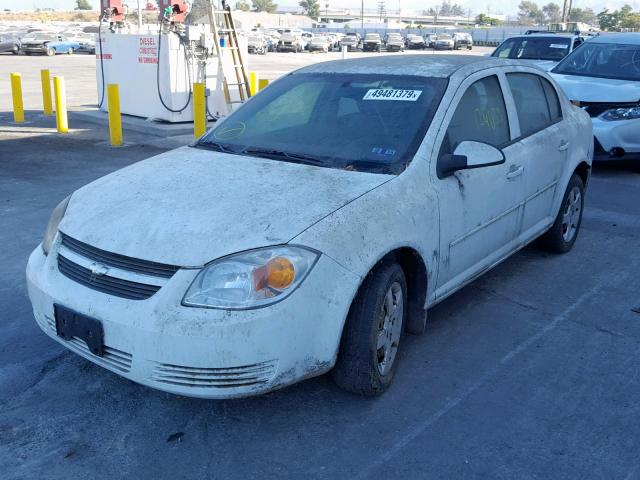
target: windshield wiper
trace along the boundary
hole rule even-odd
[[[233,153],[231,154],[237,153],[221,143],[209,141],[200,141],[198,142],[197,142],[196,146],[200,146],[221,152],[226,153]]]
[[[287,152],[281,150],[255,147],[249,147],[240,152],[242,154],[257,156],[274,159],[289,161],[295,163],[301,163],[322,166],[326,166],[325,162],[314,156],[299,153]]]

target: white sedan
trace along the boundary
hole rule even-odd
[[[37,323],[45,333],[79,355],[136,382],[173,393],[197,397],[226,398],[262,393],[329,371],[339,386],[364,395],[378,395],[392,384],[403,332],[422,333],[431,307],[538,237],[553,252],[568,252],[577,239],[592,156],[592,130],[588,114],[572,105],[544,71],[516,62],[469,56],[388,57],[318,63],[283,77],[234,112],[192,146],[180,148],[116,171],[72,193],[54,209],[42,244],[33,251],[27,266],[28,289]]]
[[[552,70],[552,76],[563,89],[569,98],[588,112],[592,118],[595,138],[595,156],[597,160],[622,159],[631,159],[640,160],[640,33],[624,33],[599,36],[587,42],[567,57]]]

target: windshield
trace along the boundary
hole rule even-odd
[[[553,37],[529,37],[525,38],[512,38],[505,41],[496,49],[492,55],[494,57],[514,59],[547,60],[552,61],[559,61],[569,53],[571,42],[571,38]]]
[[[586,42],[552,70],[553,73],[624,80],[640,81],[640,45],[610,44]]]
[[[200,140],[197,145],[229,153],[255,156],[328,167],[380,173],[400,173],[412,159],[424,136],[447,85],[446,79],[405,76],[357,74],[291,74],[275,82],[236,111]]]
[[[452,38],[452,36],[447,34],[443,34],[438,37],[438,40],[451,40]]]

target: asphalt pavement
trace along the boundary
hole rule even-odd
[[[70,192],[100,176],[173,147],[181,141],[130,133],[123,148],[112,148],[103,129],[71,122],[72,130],[67,136],[54,133],[51,119],[28,111],[28,125],[12,125],[5,94],[11,57],[0,57],[0,266],[0,469],[2,480],[35,479],[181,478],[186,479],[351,478],[640,479],[640,200],[640,175],[627,164],[596,165],[588,190],[582,231],[572,252],[561,256],[546,254],[534,246],[528,247],[431,310],[427,334],[403,337],[396,382],[382,398],[363,398],[340,391],[326,375],[261,397],[224,401],[197,400],[159,392],[133,383],[88,362],[50,340],[35,324],[27,296],[24,273],[28,255],[40,243],[51,209]],[[87,95],[78,95],[77,105],[96,103]]]

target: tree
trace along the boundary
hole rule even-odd
[[[591,25],[595,25],[597,20],[595,12],[590,8],[580,9],[582,8],[572,8],[569,18],[570,22],[578,22],[585,23]]]
[[[527,24],[539,24],[544,22],[544,15],[542,11],[535,2],[528,0],[522,0],[518,7],[519,9],[518,17],[520,23]]]
[[[263,12],[274,13],[277,9],[278,5],[273,3],[272,0],[252,0],[253,7],[255,11],[259,12]]]
[[[192,6],[187,17],[187,23],[191,24],[198,21],[204,17],[208,17],[209,0],[195,0],[192,2]]]
[[[476,16],[475,20],[476,24],[482,25],[497,26],[501,24],[502,23],[499,19],[490,17],[484,14],[480,14]]]
[[[299,2],[299,6],[302,7],[304,14],[312,18],[316,18],[320,16],[320,6],[317,0],[302,0]]]
[[[76,0],[76,4],[77,4],[76,10],[92,10],[93,8],[89,2],[87,1],[89,0]]]
[[[640,13],[634,13],[632,7],[628,5],[624,5],[621,9],[611,12],[607,9],[604,10],[597,15],[597,19],[601,29],[606,30],[635,29],[640,28]]]
[[[551,2],[546,5],[542,7],[542,11],[547,22],[550,23],[557,23],[562,20],[562,16],[561,7],[555,3]]]
[[[243,0],[241,0],[237,2],[235,6],[236,10],[244,11],[245,12],[250,11],[251,7],[250,4]]]
[[[427,10],[422,11],[423,15],[427,15],[435,17],[442,16],[456,16],[460,17],[465,16],[465,10],[461,5],[457,4],[451,4],[449,0],[444,0],[440,6],[432,7]]]

